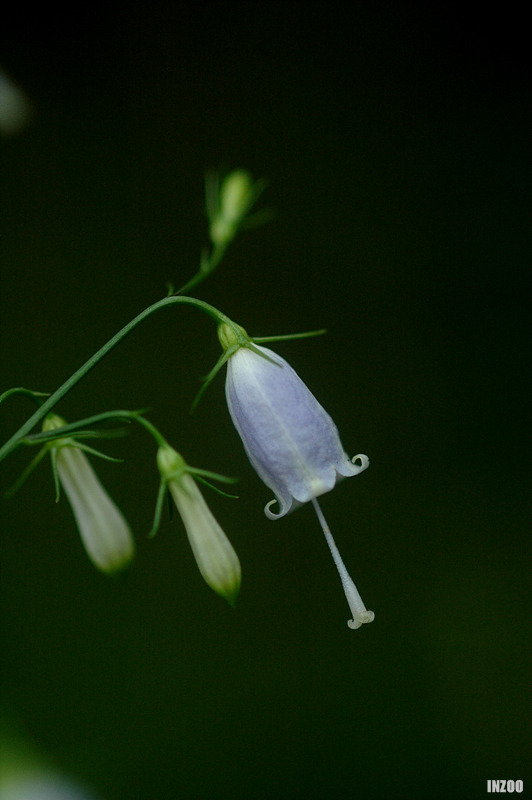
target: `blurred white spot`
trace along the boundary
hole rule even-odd
[[[31,102],[24,92],[15,84],[5,72],[0,67],[0,134],[4,136],[10,136],[15,134],[22,130],[29,121],[32,115],[33,109]]]
[[[46,774],[40,774],[30,778],[19,777],[11,780],[0,788],[0,800],[97,800],[94,796],[90,795],[78,786],[58,776]]]

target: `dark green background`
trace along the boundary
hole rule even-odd
[[[209,493],[208,501],[240,554],[245,578],[234,611],[201,583],[178,516],[148,542],[157,486],[153,444],[139,429],[106,447],[125,464],[98,463],[99,474],[134,526],[139,557],[125,580],[100,577],[85,557],[66,500],[55,506],[49,466],[41,466],[15,498],[2,504],[2,713],[52,763],[91,786],[107,800],[275,798],[485,797],[487,778],[522,779],[530,797],[530,620],[528,288],[530,260],[530,76],[522,20],[509,5],[469,16],[441,6],[369,3],[156,3],[87,12],[27,14],[2,28],[0,62],[31,96],[37,110],[30,128],[1,144],[2,385],[53,390],[140,309],[164,295],[166,280],[180,285],[194,272],[206,238],[202,175],[207,168],[244,166],[270,182],[262,203],[276,208],[276,220],[238,239],[218,272],[197,292],[258,336],[327,327],[327,337],[277,346],[333,416],[349,453],[368,453],[372,468],[323,497],[322,507],[375,623],[353,633],[346,627],[348,611],[336,573],[310,506],[272,524],[261,511],[271,495],[251,471],[227,412],[220,375],[191,420],[187,413],[200,381],[220,354],[213,323],[193,310],[167,310],[145,323],[60,404],[57,411],[70,420],[113,408],[152,407],[151,418],[191,464],[241,477],[238,503]],[[33,409],[23,398],[4,406],[5,439]],[[4,464],[0,488],[6,489],[28,461],[28,452],[18,452]]]

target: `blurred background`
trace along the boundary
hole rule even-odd
[[[470,18],[440,3],[205,3],[145,4],[17,14],[0,31],[0,65],[32,102],[27,124],[0,139],[2,389],[18,385],[51,392],[135,314],[193,275],[208,237],[202,189],[205,170],[244,167],[270,183],[259,204],[276,209],[273,221],[236,239],[218,272],[195,292],[258,336],[327,327],[327,337],[276,345],[335,419],[348,453],[368,453],[372,468],[323,497],[322,506],[340,550],[375,621],[356,632],[346,628],[349,611],[317,521],[308,505],[278,522],[267,521],[262,509],[271,496],[250,468],[227,411],[220,374],[191,419],[188,407],[220,351],[213,322],[191,309],[165,310],[142,325],[57,407],[69,421],[114,408],[152,408],[150,418],[192,465],[240,477],[238,502],[209,493],[206,499],[239,553],[245,576],[235,610],[202,583],[177,514],[148,542],[158,483],[152,441],[139,429],[104,446],[122,465],[98,461],[97,472],[134,527],[139,557],[125,578],[110,581],[85,558],[67,501],[55,504],[51,469],[43,463],[13,499],[2,503],[1,578],[1,706],[4,765],[23,774],[29,758],[80,786],[100,800],[275,798],[484,797],[487,779],[521,779],[530,793],[530,429],[529,425],[530,71],[522,20],[511,4]],[[7,402],[2,413],[3,441],[34,411],[25,398]],[[2,465],[1,492],[15,480],[33,453],[18,451]]]

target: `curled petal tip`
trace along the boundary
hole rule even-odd
[[[293,504],[292,500],[285,502],[284,498],[277,498],[268,502],[264,508],[264,512],[267,518],[271,520],[275,520],[286,515],[292,508]],[[278,505],[279,509],[276,513],[270,509],[276,504]]]
[[[370,464],[370,461],[367,455],[362,454],[358,454],[351,459],[351,460],[354,465],[358,468],[360,472],[368,468]]]

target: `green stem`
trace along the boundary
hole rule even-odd
[[[140,412],[131,412],[127,410],[114,410],[116,411],[105,412],[71,423],[66,424],[60,427],[36,434],[32,434],[24,438],[23,443],[27,445],[35,445],[53,441],[57,438],[63,438],[67,436],[73,436],[77,437],[90,434],[102,436],[107,434],[97,434],[93,431],[84,429],[97,424],[111,420],[118,420],[122,422],[130,422],[138,417]],[[56,433],[60,429],[60,436]]]
[[[23,387],[16,387],[6,391],[0,395],[0,403],[4,402],[8,398],[17,394],[25,395],[30,397],[35,400],[37,400],[37,398],[49,396],[49,393],[45,393],[31,390]]]
[[[170,296],[159,301],[145,309],[126,325],[90,358],[42,404],[39,408],[0,449],[0,462],[9,455],[18,445],[23,438],[49,413],[62,398],[134,329],[149,316],[156,311],[166,306],[178,303],[195,306],[220,322],[226,323],[235,328],[235,324],[224,314],[208,303],[188,296]]]
[[[159,447],[169,446],[165,439],[155,426],[148,420],[140,415],[135,417],[135,421],[145,428],[153,437]]]
[[[211,274],[220,262],[225,252],[227,245],[217,245],[213,250],[210,257],[204,257],[199,270],[183,287],[174,293],[175,296],[180,295],[184,292],[187,292],[194,288]]]

